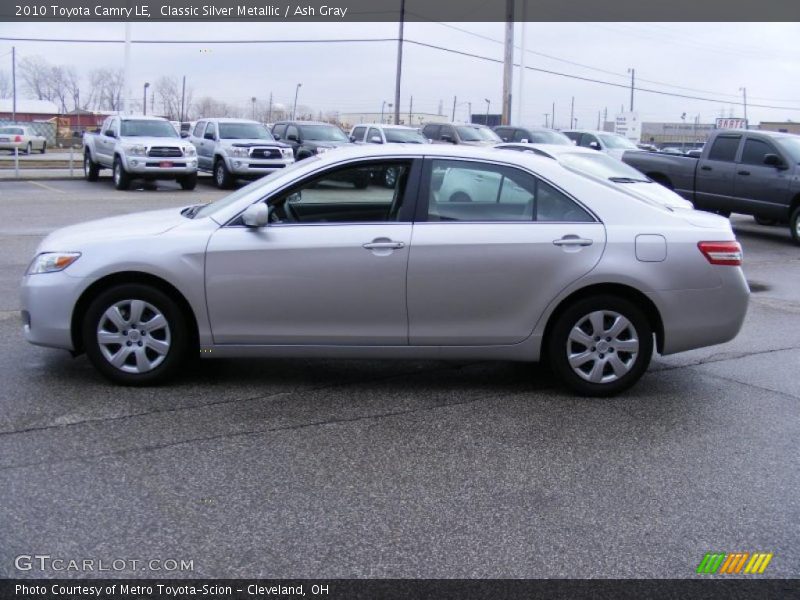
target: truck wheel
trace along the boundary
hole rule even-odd
[[[764,226],[773,226],[778,223],[777,219],[765,218],[767,217],[754,216],[754,219],[757,224]]]
[[[130,176],[125,170],[121,160],[118,156],[114,158],[113,169],[113,180],[116,190],[127,190],[130,185]]]
[[[177,180],[183,190],[188,190],[186,191],[194,190],[197,184],[197,173],[183,176],[177,178]]]
[[[86,180],[90,182],[94,182],[98,180],[99,174],[100,169],[98,164],[92,161],[90,152],[87,150],[84,155],[84,175]]]
[[[214,168],[214,177],[215,183],[219,189],[229,189],[233,183],[233,179],[227,168],[225,161],[222,159],[217,159]]]
[[[800,206],[797,206],[792,213],[789,221],[791,230],[792,239],[796,244],[800,245]]]
[[[47,141],[43,142],[42,147],[40,151],[41,154],[45,154],[46,150],[46,142]]]
[[[635,304],[623,298],[611,295],[599,295],[578,300],[567,308],[557,319],[547,341],[547,358],[558,377],[571,389],[584,396],[607,396],[619,393],[636,383],[644,373],[651,360],[653,348],[653,332],[647,317]]]
[[[186,318],[177,304],[168,296],[156,288],[140,284],[121,284],[102,292],[90,305],[82,324],[81,330],[84,347],[91,362],[101,373],[113,382],[124,385],[150,385],[160,383],[175,375],[183,363],[192,344]]]

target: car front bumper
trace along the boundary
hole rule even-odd
[[[242,178],[257,178],[262,176],[284,168],[293,163],[294,158],[282,159],[257,159],[246,157],[226,157],[226,165],[230,173]]]
[[[125,170],[132,175],[158,178],[162,177],[166,178],[186,175],[190,175],[197,172],[197,168],[198,162],[196,157],[156,158],[145,157],[127,157],[125,163]]]
[[[72,310],[86,286],[86,279],[71,277],[62,272],[31,275],[26,275],[23,279],[21,289],[21,303],[23,330],[25,339],[32,344],[69,350],[74,350],[71,330]]]

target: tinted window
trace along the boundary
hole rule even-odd
[[[404,188],[410,166],[410,161],[389,161],[360,166],[351,166],[330,171],[324,175],[296,186],[273,202],[275,219],[284,223],[371,222],[397,221],[402,203]],[[376,177],[391,168],[396,174],[394,187],[384,186],[385,177]]]
[[[332,125],[302,125],[302,140],[324,141],[345,142],[349,141],[344,132],[337,127]],[[288,133],[291,133],[291,126]]]
[[[423,129],[423,135],[427,138],[433,140],[438,140],[438,136],[440,128],[440,126],[435,124],[427,124]]]
[[[559,221],[581,222],[593,221],[592,217],[572,200],[552,186],[521,170],[503,166],[448,160],[434,160],[430,162],[428,201],[428,220],[433,221]]]
[[[196,124],[192,134],[195,137],[202,137],[204,126],[205,128],[205,121],[198,121]]]
[[[286,128],[286,124],[276,124],[273,128],[273,135],[284,137]]]
[[[577,143],[582,135],[578,132],[564,132],[565,135],[570,139]]]
[[[207,126],[205,131],[204,136],[207,139],[214,139],[215,135],[215,125],[213,122],[209,122]]]
[[[599,146],[599,142],[596,136],[592,134],[586,134],[586,133],[581,136],[580,140],[579,145],[583,147],[590,147],[591,143],[594,142]]]
[[[286,138],[288,139],[293,136],[294,136],[295,139],[299,139],[299,134],[298,129],[296,126],[292,125],[288,125],[287,127],[286,134]]]
[[[767,154],[777,154],[777,152],[767,143],[761,140],[749,138],[745,140],[741,161],[742,163],[756,165],[764,165],[764,156]]]
[[[363,141],[366,127],[361,126],[357,126],[352,131],[351,135],[355,141]]]
[[[528,131],[523,129],[517,129],[514,131],[513,140],[515,142],[532,142],[534,141]]]
[[[734,161],[739,143],[741,137],[721,136],[716,139],[713,144],[708,156],[708,160],[726,161],[730,162]]]
[[[505,127],[499,127],[495,129],[495,132],[502,140],[507,142],[511,140],[514,135],[515,130],[513,128]]]
[[[374,143],[373,138],[377,137],[378,139],[382,141],[382,138],[380,132],[375,128],[370,128],[368,132],[367,139],[366,141],[369,143]]]

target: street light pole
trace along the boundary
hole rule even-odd
[[[549,113],[543,113],[545,117],[545,128],[549,128],[549,122],[548,117],[549,119]]]
[[[488,123],[490,108],[490,101],[489,99],[485,99],[486,105],[485,125],[489,127],[489,121]]]
[[[12,50],[11,54],[12,58],[12,121],[16,123],[16,101],[17,97],[16,92],[16,62],[15,47],[12,46]]]
[[[404,28],[405,0],[401,0],[400,5],[400,12],[397,54],[396,77],[395,83],[394,114],[394,124],[399,126],[400,122],[401,85],[402,63],[403,50]],[[410,120],[408,125],[411,125]]]
[[[629,68],[628,71],[631,75],[631,79],[630,102],[630,111],[633,112],[634,108],[634,99],[635,77],[635,68]]]
[[[298,83],[296,86],[296,90],[295,94],[294,103],[293,109],[292,120],[296,120],[296,113],[297,105],[299,90],[302,85],[302,83]]]
[[[143,114],[146,115],[147,113],[147,89],[149,88],[150,84],[149,82],[145,82],[143,88]]]
[[[745,129],[748,129],[747,106],[747,104],[746,87],[741,87],[740,90],[743,94],[744,119],[745,121]]]

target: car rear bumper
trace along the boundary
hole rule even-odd
[[[665,355],[727,342],[734,338],[739,332],[746,316],[749,299],[749,288],[743,272],[741,268],[720,266],[719,271],[721,285],[715,288],[661,291],[648,294],[659,309],[664,331],[664,341],[661,353]]]

